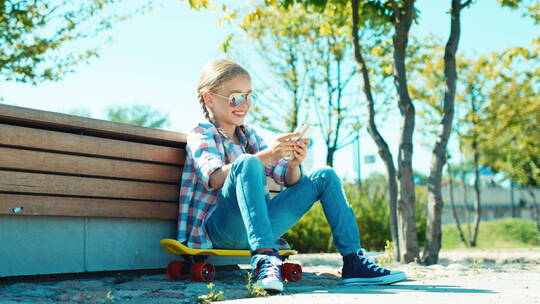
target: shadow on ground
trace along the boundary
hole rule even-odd
[[[284,293],[289,295],[303,293],[329,293],[350,294],[354,293],[361,294],[394,294],[402,292],[408,292],[412,291],[417,292],[440,293],[461,293],[484,294],[494,294],[497,292],[486,289],[474,289],[453,285],[419,284],[410,284],[417,281],[414,280],[408,280],[391,285],[370,285],[366,286],[356,285],[349,285],[345,286],[340,283],[341,280],[338,275],[326,273],[318,274],[316,273],[304,272],[302,280],[295,282],[287,282]]]

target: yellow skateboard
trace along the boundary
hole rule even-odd
[[[190,248],[173,239],[162,239],[159,244],[168,252],[174,254],[181,255],[184,261],[171,261],[167,267],[166,273],[169,278],[175,280],[182,280],[187,279],[191,276],[194,281],[203,282],[213,281],[215,278],[215,268],[212,264],[204,262],[208,256],[221,256],[246,257],[251,255],[249,250],[208,249],[200,249]],[[290,263],[283,263],[282,270],[283,279],[289,281],[296,281],[300,280],[302,273],[301,265]],[[296,250],[279,250],[279,254],[283,260],[289,256],[297,254]]]

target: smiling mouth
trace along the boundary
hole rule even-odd
[[[246,115],[247,112],[245,111],[233,111],[233,114],[236,116],[242,116],[242,117]]]

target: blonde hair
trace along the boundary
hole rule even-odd
[[[204,67],[199,79],[197,90],[199,103],[200,103],[206,119],[211,122],[213,121],[213,116],[205,104],[203,95],[207,92],[212,92],[221,86],[224,82],[233,78],[239,75],[244,75],[250,77],[249,73],[240,65],[228,59],[219,59],[210,62]]]
[[[198,99],[203,111],[205,118],[210,122],[214,124],[213,114],[207,107],[204,101],[204,94],[207,92],[212,92],[216,90],[225,82],[239,75],[244,75],[250,78],[248,71],[240,65],[228,59],[217,59],[206,64],[201,73],[197,89]],[[230,140],[229,136],[226,133],[221,127],[216,126],[218,133],[223,137]],[[247,142],[245,148],[250,154],[254,153]],[[246,137],[247,139],[247,133],[245,128],[243,125],[239,127]],[[225,151],[227,159],[229,157],[227,151]]]

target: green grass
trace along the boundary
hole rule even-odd
[[[484,222],[480,223],[478,239],[476,248],[481,249],[506,248],[527,248],[540,247],[540,235],[537,230],[534,222],[529,220],[510,218]],[[461,241],[455,224],[449,224],[442,227],[443,234],[442,237],[442,249],[461,249],[466,248]],[[467,225],[461,225],[467,240],[468,234]],[[471,230],[474,228],[471,224]]]

